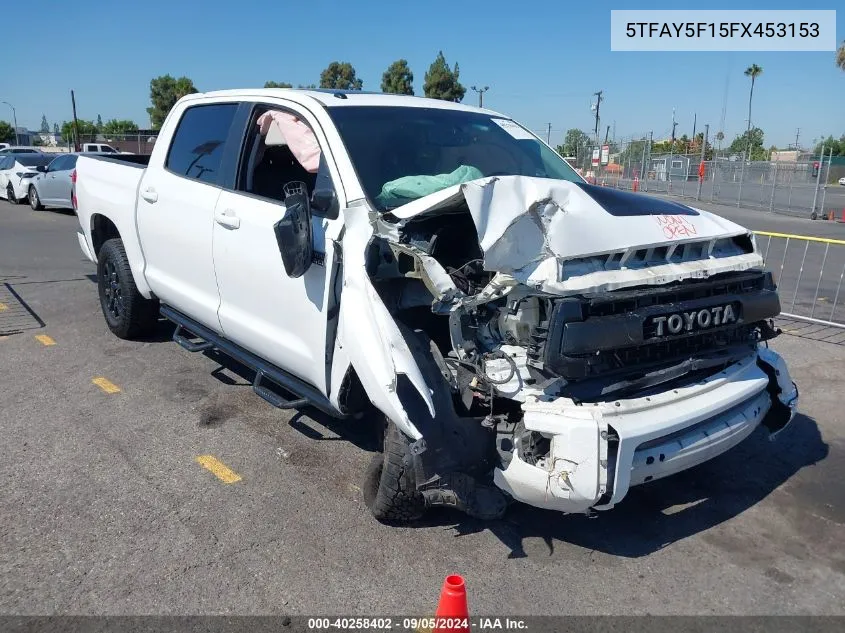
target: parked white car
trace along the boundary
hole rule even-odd
[[[112,154],[124,154],[129,152],[122,152],[107,144],[99,143],[84,143],[82,146],[82,153],[89,153]]]
[[[839,178],[838,183],[840,185],[845,186],[845,177],[841,177],[843,178]]]
[[[382,431],[384,447],[365,476],[364,501],[379,521],[411,521],[431,506],[450,506],[484,518],[502,515],[510,499],[561,512],[607,510],[623,500],[631,487],[677,473],[722,454],[763,425],[774,438],[792,421],[799,395],[782,358],[764,343],[778,334],[769,321],[781,311],[777,293],[751,232],[719,216],[672,201],[587,184],[550,147],[510,117],[461,104],[406,96],[319,91],[238,90],[185,96],[169,112],[151,156],[78,157],[75,187],[80,249],[97,265],[100,304],[108,327],[117,337],[130,338],[155,328],[159,312],[177,325],[172,338],[189,352],[217,349],[255,370],[254,392],[279,409],[313,406],[339,418],[361,413]]]
[[[38,173],[38,168],[47,166],[53,159],[52,155],[40,153],[22,153],[18,154],[0,154],[0,197],[4,198],[11,202],[22,202],[26,200],[30,183]]]

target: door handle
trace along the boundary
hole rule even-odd
[[[221,212],[215,212],[215,221],[222,226],[231,229],[238,229],[240,226],[240,219],[233,209],[226,209]]]
[[[147,187],[146,189],[142,190],[140,194],[142,198],[146,201],[150,203],[154,203],[158,200],[158,195],[155,189],[151,187]]]

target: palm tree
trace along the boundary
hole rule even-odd
[[[751,112],[751,108],[753,96],[753,91],[756,78],[762,74],[763,70],[758,64],[753,64],[744,71],[744,75],[751,78],[751,85],[749,99],[747,135],[746,161],[749,157],[748,154],[750,147]]]
[[[839,68],[845,71],[845,41],[840,45],[837,51],[836,58],[836,63]]]

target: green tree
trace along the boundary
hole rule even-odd
[[[826,157],[832,149],[832,156],[845,156],[845,135],[843,135],[837,140],[832,135],[824,139],[815,146],[814,151],[815,155],[820,155],[823,150],[825,155]]]
[[[413,84],[414,75],[405,59],[399,59],[391,64],[383,74],[382,78],[381,87],[382,92],[394,94],[410,95],[414,95]]]
[[[96,123],[96,127],[98,131],[102,131],[103,127],[103,122],[100,114],[97,115]]]
[[[757,77],[759,77],[763,72],[763,68],[755,64],[753,64],[744,71],[744,75],[751,79],[749,98],[747,130],[747,134],[751,129],[751,109],[755,82]],[[747,151],[750,153],[750,147]]]
[[[169,112],[178,100],[184,96],[198,92],[191,79],[184,76],[176,79],[169,74],[153,78],[150,83],[150,95],[152,106],[147,108],[153,128],[159,128]]]
[[[137,124],[133,121],[129,120],[122,120],[112,119],[103,124],[101,131],[104,135],[121,135],[134,133],[139,129]]]
[[[5,121],[0,121],[0,142],[15,143],[15,131],[12,125]]]
[[[579,160],[576,161],[579,165],[585,154],[589,152],[590,146],[590,138],[586,133],[579,129],[572,128],[567,131],[564,138],[564,142],[562,146],[558,146],[558,153],[563,152],[562,156],[571,157],[575,157]]]
[[[78,129],[81,138],[91,137],[96,136],[97,132],[96,124],[92,121],[88,121],[80,119],[78,121]],[[61,133],[64,139],[73,140],[74,136],[73,125],[73,121],[64,121],[61,128]]]
[[[837,50],[835,61],[836,65],[842,70],[845,71],[845,42],[844,40]]]
[[[456,102],[461,102],[467,89],[459,82],[459,67],[457,61],[452,71],[441,50],[425,75],[424,93],[426,97]]]
[[[358,79],[354,68],[349,62],[343,62],[333,61],[321,72],[320,79],[320,88],[326,89],[347,90],[361,90],[363,86],[362,80]]]
[[[44,114],[42,114],[42,118],[40,128],[40,132],[44,134],[49,134],[50,132],[50,127]]]
[[[58,123],[54,123],[53,126],[53,134],[58,136],[59,134],[60,136],[60,131]]]
[[[764,146],[764,133],[759,127],[753,127],[745,133],[736,136],[727,150],[733,154],[745,155],[746,150],[748,159],[753,161],[766,160],[768,155],[766,148]]]
[[[293,88],[292,84],[285,82],[266,81],[263,88]]]

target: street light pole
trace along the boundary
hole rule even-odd
[[[16,113],[15,109],[9,102],[3,101],[2,103],[9,106],[12,110],[13,114],[13,123],[15,131],[15,144],[19,146],[19,140],[18,129],[16,119]]]
[[[489,86],[485,86],[482,88],[478,88],[475,86],[471,86],[471,90],[477,92],[479,100],[478,107],[481,108],[483,107],[483,93],[489,90]]]

